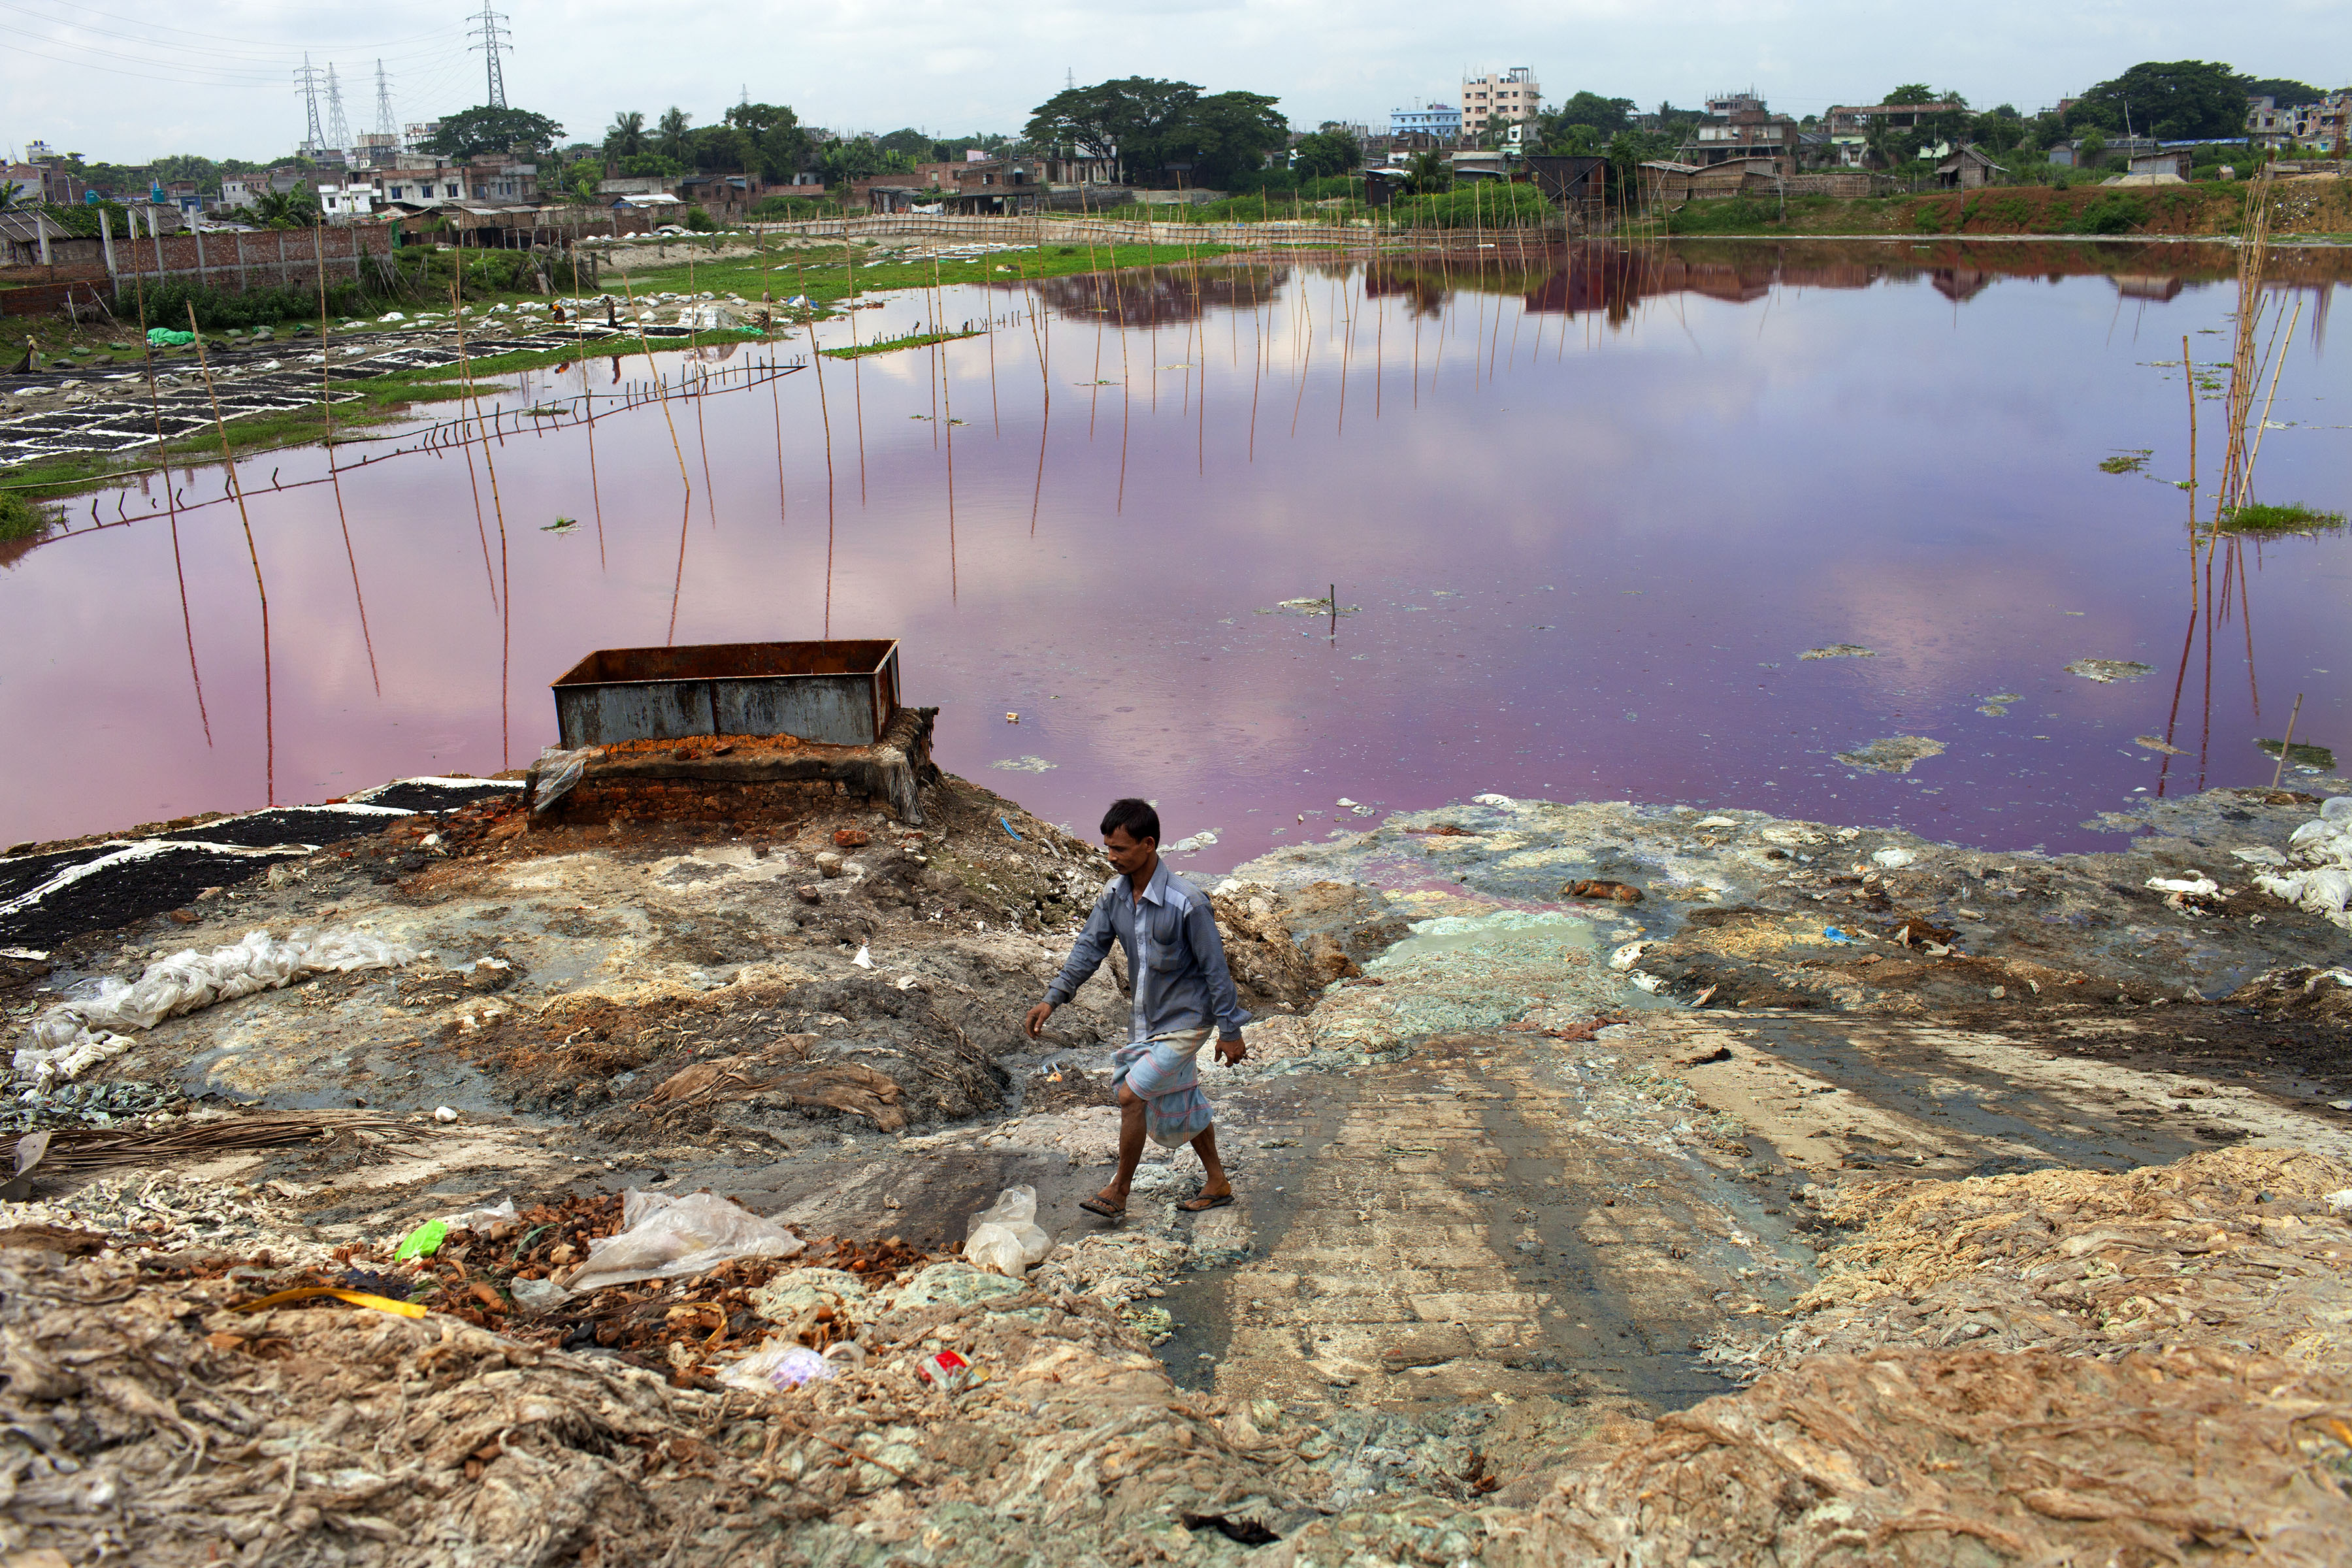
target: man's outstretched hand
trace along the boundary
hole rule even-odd
[[[1025,1018],[1025,1033],[1031,1039],[1038,1038],[1054,1008],[1052,1004],[1041,1001],[1030,1010]]]
[[[1245,1044],[1238,1035],[1229,1038],[1221,1038],[1216,1045],[1215,1051],[1218,1058],[1227,1066],[1238,1065],[1247,1055]]]

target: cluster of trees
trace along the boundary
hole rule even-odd
[[[1127,179],[1144,184],[1224,187],[1238,174],[1263,166],[1268,153],[1287,144],[1288,128],[1272,96],[1237,90],[1208,95],[1197,83],[1134,77],[1063,90],[1035,108],[1024,132],[1040,147],[1068,147],[1089,157],[1116,158]]]
[[[743,101],[726,110],[717,124],[696,128],[688,112],[674,105],[649,126],[643,111],[619,111],[602,143],[602,157],[622,174],[672,177],[692,172],[733,173],[753,172],[771,181],[789,180],[805,166],[813,139],[789,106]]]

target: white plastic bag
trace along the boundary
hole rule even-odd
[[[835,1375],[836,1363],[803,1344],[772,1342],[720,1372],[718,1381],[726,1386],[761,1392],[782,1392],[813,1381],[827,1380]]]
[[[487,1229],[489,1226],[502,1222],[509,1224],[519,1223],[520,1215],[510,1196],[495,1205],[471,1209],[443,1216],[442,1222],[449,1231]]]
[[[289,984],[312,973],[399,967],[425,955],[418,950],[352,929],[318,932],[306,928],[279,942],[264,931],[252,931],[237,943],[205,952],[185,949],[147,965],[137,981],[101,979],[75,988],[68,1000],[43,1015],[32,1026],[29,1042],[15,1054],[16,1074],[45,1089],[120,1052],[132,1043],[121,1028],[152,1029],[161,1021],[220,1002]]]
[[[570,751],[551,747],[543,750],[532,771],[536,776],[531,809],[535,813],[545,810],[571,791],[582,776],[593,749]]]
[[[624,1230],[615,1236],[591,1240],[586,1259],[561,1284],[575,1294],[636,1280],[686,1277],[704,1272],[737,1257],[791,1257],[803,1250],[803,1243],[789,1230],[713,1194],[698,1193],[673,1197],[630,1189],[624,1193]]]
[[[990,1207],[972,1218],[963,1255],[978,1267],[1017,1279],[1046,1255],[1053,1245],[1047,1233],[1034,1223],[1037,1195],[1033,1186],[1023,1185],[1005,1189]]]

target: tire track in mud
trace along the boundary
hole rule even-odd
[[[1605,1408],[1640,1415],[1685,1406],[1733,1386],[1703,1367],[1696,1348],[1726,1319],[1804,1281],[1778,1251],[1787,1238],[1756,1197],[1680,1147],[1667,1129],[1685,1115],[1662,1106],[1647,1123],[1619,1124],[1595,1102],[1593,1079],[1572,1061],[1543,1062],[1526,1036],[1453,1035],[1423,1041],[1404,1061],[1319,1079],[1290,1104],[1293,1114],[1236,1118],[1254,1134],[1282,1131],[1297,1143],[1236,1173],[1244,1205],[1195,1220],[1194,1245],[1255,1241],[1252,1256],[1231,1269],[1172,1289],[1167,1305],[1187,1327],[1162,1352],[1185,1381],[1208,1381],[1227,1397],[1272,1398],[1297,1409],[1442,1410],[1475,1402],[1549,1399],[1596,1416]]]

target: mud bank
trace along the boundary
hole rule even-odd
[[[39,959],[2,959],[13,1034],[81,984],[268,933],[363,933],[384,967],[316,971],[137,1027],[76,1077],[18,1088],[13,1125],[52,1134],[29,1201],[0,1210],[5,1549],[163,1563],[633,1563],[703,1551],[750,1563],[2154,1561],[2221,1550],[2320,1563],[2352,1552],[2352,1335],[2345,1328],[2352,1176],[2342,929],[2252,884],[2319,803],[2287,791],[2221,791],[2146,808],[2110,856],[2001,856],[1763,814],[1481,798],[1246,864],[1213,893],[1255,1027],[1249,1061],[1206,1070],[1240,1204],[1192,1217],[1192,1161],[1151,1151],[1126,1226],[1106,1230],[1076,1206],[1108,1178],[1116,1131],[1103,1077],[1126,1010],[1113,965],[1031,1043],[1017,1029],[1106,872],[1092,848],[982,789],[942,776],[923,788],[919,830],[824,785],[709,820],[529,826],[514,792],[472,792],[313,848],[271,842],[261,873],[122,928],[60,934]],[[620,1228],[620,1193],[719,1195],[789,1227],[807,1250],[564,1295],[555,1281]],[[1033,1186],[1054,1249],[1022,1280],[957,1261],[968,1218],[1011,1185]],[[832,1376],[779,1394],[729,1384],[747,1352],[789,1341],[837,1352]],[[335,1286],[425,1308],[415,1320],[329,1297],[239,1312],[236,1305],[295,1286]],[[390,1256],[413,1226],[513,1200],[419,1259]],[[303,1142],[240,1146],[264,1115],[312,1117]],[[946,1390],[917,1368],[949,1349],[972,1370]]]

